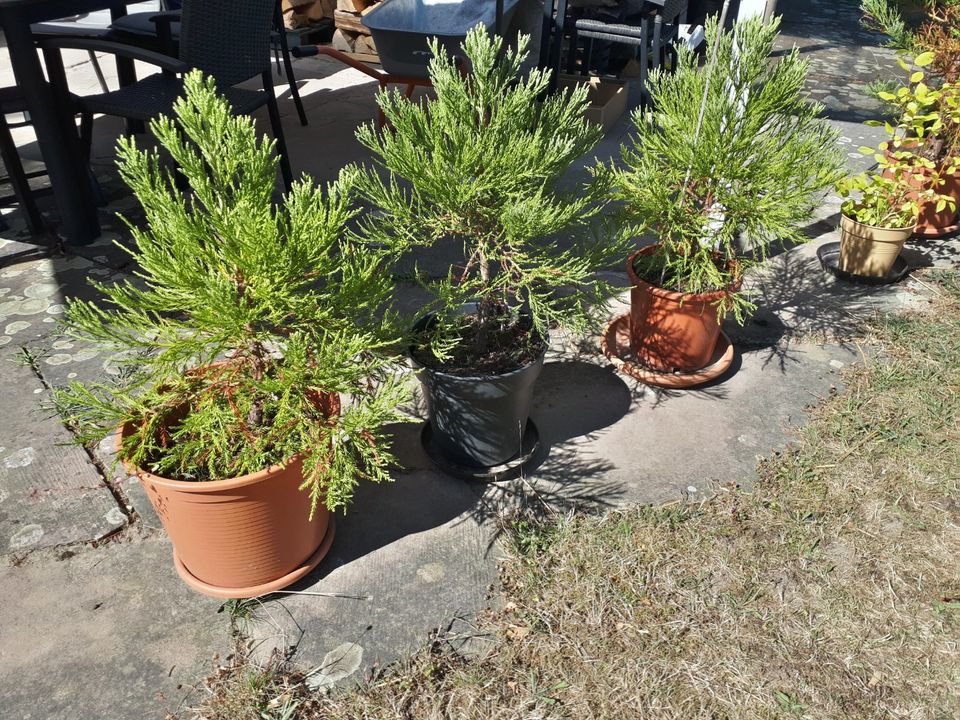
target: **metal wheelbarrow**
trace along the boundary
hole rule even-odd
[[[519,0],[384,0],[362,18],[362,22],[371,32],[383,70],[377,69],[327,45],[303,46],[290,49],[295,57],[327,55],[377,80],[381,89],[392,84],[406,85],[405,94],[408,99],[416,86],[430,87],[428,68],[431,57],[428,42],[434,36],[454,57],[461,53],[461,45],[469,31],[479,23],[483,23],[488,30],[500,33],[509,25]],[[381,126],[384,118],[381,112],[379,120]]]

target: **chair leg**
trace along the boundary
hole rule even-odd
[[[90,162],[92,153],[93,116],[88,113],[81,113],[80,134],[81,147],[87,162],[87,169],[91,186],[97,207],[105,207],[107,203],[106,199],[98,182]]]
[[[4,117],[0,114],[0,155],[6,168],[13,191],[18,203],[25,214],[28,226],[33,235],[41,234],[45,229],[45,222],[36,204],[17,150]]]
[[[294,75],[290,53],[286,45],[285,38],[282,42],[282,52],[283,64],[293,100],[302,126],[308,126],[308,121],[299,91],[296,79]]]
[[[577,53],[579,40],[578,36],[578,32],[575,26],[570,31],[568,51],[567,73],[571,75],[576,74],[577,62]]]
[[[80,137],[82,150],[87,161],[91,160],[92,144],[93,120],[92,114],[85,112],[81,114],[80,133]]]
[[[302,126],[306,126],[308,122],[307,118],[293,70],[291,56],[286,33],[279,2],[277,2],[275,10],[275,22],[277,30],[284,69],[294,103]]]
[[[279,155],[279,161],[285,192],[289,192],[292,184],[292,172],[289,161],[285,139],[282,127],[276,95],[272,82],[271,72],[268,68],[262,75],[264,89],[267,95],[267,105],[272,131],[276,142]]]
[[[551,46],[550,59],[550,64],[551,76],[550,81],[549,90],[552,94],[556,89],[562,63],[562,47],[564,31],[567,25],[567,0],[558,0],[557,7],[555,38]]]
[[[101,89],[103,93],[107,93],[109,90],[107,83],[98,59],[94,51],[88,51],[89,60],[93,69]]]
[[[641,99],[645,103],[648,96],[647,83],[649,68],[648,64],[649,60],[648,52],[650,38],[648,34],[649,26],[648,18],[643,18],[641,22],[642,35],[640,47],[640,77]]]

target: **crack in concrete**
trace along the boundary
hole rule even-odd
[[[90,447],[81,444],[82,449],[99,476],[100,480],[110,493],[126,520],[126,524],[118,527],[97,540],[91,541],[83,541],[75,544],[79,545],[88,544],[95,544],[108,540],[114,539],[129,529],[139,524],[139,516],[123,490],[118,484],[113,482],[107,469]],[[48,383],[35,359],[34,355],[25,347],[21,347],[21,351],[28,365],[46,390],[52,391],[53,387]],[[73,436],[77,435],[75,428],[58,416],[59,421]]]

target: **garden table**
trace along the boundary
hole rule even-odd
[[[72,109],[64,105],[64,98],[58,98],[46,80],[30,27],[32,23],[49,21],[81,13],[109,9],[114,19],[126,13],[125,3],[117,0],[0,0],[0,27],[4,34],[17,84],[24,96],[63,225],[63,233],[68,244],[83,245],[92,242],[100,233],[94,192],[88,179],[87,159],[81,148]],[[130,77],[132,65],[118,67],[121,79]]]

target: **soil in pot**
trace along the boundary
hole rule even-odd
[[[906,242],[914,232],[914,226],[902,228],[884,228],[863,224],[846,215],[841,215],[841,234],[839,267],[843,272],[865,277],[884,277],[889,273]]]
[[[439,363],[429,350],[426,339],[436,323],[434,316],[423,317],[414,328],[414,336],[420,340],[411,346],[411,357],[421,366],[418,374],[424,391],[434,444],[453,464],[481,468],[497,466],[510,460],[519,453],[530,410],[534,386],[542,368],[547,344],[533,329],[529,319],[504,317],[491,327],[481,328],[475,303],[464,308],[464,322],[450,361]]]
[[[713,358],[720,335],[719,306],[729,293],[737,291],[738,287],[697,294],[690,294],[657,286],[639,260],[654,253],[657,246],[649,246],[633,254],[627,261],[627,272],[633,286],[631,290],[630,334],[632,350],[639,362],[656,371],[667,373],[679,372],[688,373],[697,371],[707,366]]]
[[[513,316],[500,306],[488,311],[485,318],[481,318],[476,303],[471,303],[455,318],[459,321],[456,327],[441,328],[432,315],[418,322],[414,329],[414,340],[410,349],[412,358],[418,365],[452,375],[467,376],[488,376],[512,372],[533,362],[543,351],[544,343],[534,330],[530,318],[526,316]],[[435,333],[453,331],[444,338],[444,345],[449,345],[449,357],[440,362],[429,348]]]
[[[178,571],[190,587],[206,594],[230,598],[252,597],[280,589],[304,576],[318,564],[329,545],[332,522],[329,511],[321,505],[317,507],[313,520],[309,519],[308,497],[299,488],[302,481],[302,457],[297,455],[284,464],[234,478],[205,481],[176,480],[159,476],[141,468],[127,468],[137,475],[173,544]],[[340,402],[336,395],[326,395],[321,400],[326,415],[339,413]],[[120,442],[133,431],[129,426],[122,429]]]

